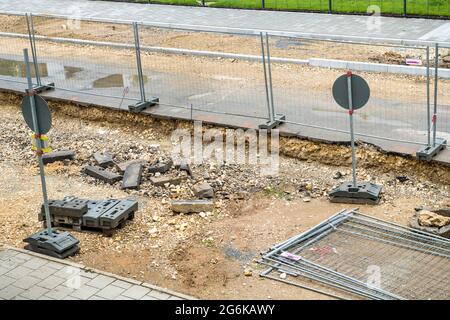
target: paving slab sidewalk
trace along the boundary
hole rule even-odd
[[[191,300],[196,298],[146,283],[86,267],[80,264],[54,258],[21,249],[9,247],[0,247],[0,300]]]

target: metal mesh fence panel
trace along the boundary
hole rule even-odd
[[[372,298],[417,299],[450,299],[448,288],[450,284],[449,274],[450,244],[449,240],[378,220],[353,211],[340,214],[320,227],[314,228],[276,249],[264,256],[267,261],[279,262],[280,266],[286,267],[294,274],[302,275],[322,282],[340,286],[354,293],[365,294]]]
[[[181,30],[157,29],[141,25],[140,29],[141,43],[143,54],[142,62],[144,75],[150,79],[145,90],[160,98],[160,105],[187,108],[191,108],[195,111],[214,112],[249,117],[267,117],[267,112],[263,68],[259,38],[255,36],[241,36],[226,34],[191,32]],[[237,56],[243,52],[251,57]]]
[[[39,61],[47,65],[48,72],[47,76],[42,78],[42,82],[54,82],[56,88],[70,91],[74,91],[84,94],[113,97],[117,98],[118,105],[125,99],[139,99],[139,88],[137,74],[132,24],[116,24],[63,19],[44,17],[33,17],[34,27],[36,35],[36,48]]]
[[[30,49],[30,43],[28,37],[27,26],[25,16],[15,15],[0,15],[0,19],[3,23],[0,26],[0,79],[4,79],[17,84],[18,88],[26,87],[20,83],[26,84],[26,80],[25,63],[24,64],[23,49],[26,48]],[[45,64],[39,64],[39,70],[44,74],[47,72]],[[33,77],[35,77],[34,68],[31,68]]]
[[[345,132],[349,132],[348,113],[338,106],[332,97],[331,90],[336,78],[350,70],[366,79],[371,89],[371,96],[367,105],[355,112],[355,128],[357,136],[363,140],[398,140],[420,145],[426,143],[427,86],[425,67],[405,66],[406,58],[414,58],[425,62],[425,48],[409,48],[366,45],[277,37],[272,36],[270,41],[273,65],[274,91],[277,112],[287,115],[287,121],[306,125],[302,130],[324,138],[330,130]],[[279,63],[284,60],[291,59],[290,63]],[[410,75],[418,70],[421,75]]]

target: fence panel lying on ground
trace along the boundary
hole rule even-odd
[[[265,276],[272,270],[285,270],[287,277],[294,278],[292,284],[296,285],[295,277],[304,277],[352,294],[366,298],[375,299],[450,299],[450,280],[447,276],[450,272],[450,240],[391,223],[351,210],[338,213],[315,227],[276,246],[263,256],[263,263],[270,265],[269,269],[261,275]]]
[[[238,30],[225,33],[200,30],[193,27],[166,27],[118,22],[72,20],[51,16],[33,16],[31,30],[35,35],[37,61],[43,82],[54,82],[56,89],[68,92],[66,97],[72,99],[86,94],[107,99],[110,105],[124,109],[143,99],[143,91],[147,100],[151,97],[159,98],[158,112],[162,115],[170,109],[170,116],[183,115],[192,119],[220,121],[221,114],[240,119],[239,126],[254,127],[265,122],[275,114],[285,115],[284,123],[289,133],[330,141],[348,141],[348,120],[345,112],[332,100],[331,87],[337,77],[349,70],[362,75],[369,83],[372,93],[368,105],[363,109],[356,111],[355,130],[358,139],[381,146],[387,150],[412,154],[425,145],[432,134],[432,125],[437,118],[437,136],[445,138],[450,134],[449,115],[450,70],[443,57],[449,54],[448,48],[440,47],[438,81],[434,81],[435,65],[435,43],[396,44],[372,43],[351,42],[334,39],[314,39],[296,36],[276,36],[262,31]],[[20,74],[23,48],[31,46],[25,16],[4,16],[10,23],[1,27],[0,36],[3,45],[0,50],[3,67],[0,71],[0,80],[24,82],[24,74]],[[432,116],[436,86],[438,110],[437,117]],[[406,65],[406,58],[411,63],[420,66]],[[136,29],[139,42],[135,39]]]

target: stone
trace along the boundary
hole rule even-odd
[[[202,182],[193,186],[193,190],[195,195],[199,198],[213,198],[214,196],[214,191],[212,187],[206,182]]]
[[[399,182],[403,183],[409,180],[410,179],[406,176],[397,176],[396,178]]]
[[[93,156],[95,160],[100,167],[105,168],[109,166],[114,164],[113,157],[110,153],[106,152],[105,153],[96,152]]]
[[[142,163],[134,163],[132,164],[127,166],[123,177],[122,185],[122,189],[135,189],[139,188],[141,182],[143,167]]]
[[[339,171],[338,171],[334,174],[333,179],[339,179],[343,177],[343,174]]]
[[[251,277],[253,274],[253,270],[250,268],[245,268],[244,272],[244,276]]]
[[[283,272],[284,273],[282,273],[279,275],[280,279],[286,279],[287,275],[287,274]]]
[[[185,162],[182,163],[176,167],[181,171],[187,172],[187,174],[191,177],[193,177],[193,173],[191,169],[189,164]]]
[[[136,164],[140,164],[143,166],[145,166],[147,163],[147,161],[142,159],[138,159],[136,160],[132,160],[120,163],[117,163],[115,164],[118,170],[122,173],[124,173],[126,169],[129,165]]]
[[[213,201],[211,200],[175,200],[171,202],[171,207],[172,211],[180,213],[197,213],[209,211],[212,211],[214,207]]]
[[[170,170],[173,164],[173,161],[171,160],[168,161],[163,163],[158,163],[149,167],[148,170],[149,173],[157,173],[157,172],[161,173],[165,173]]]
[[[89,175],[95,178],[111,184],[112,184],[118,181],[123,177],[115,173],[104,169],[104,168],[96,166],[88,166],[84,168],[84,172],[88,175]]]
[[[159,176],[161,177],[151,177],[150,180],[153,185],[158,186],[165,186],[166,184],[173,185],[179,185],[182,181],[186,179],[186,177],[165,176]]]
[[[450,217],[446,217],[427,210],[423,210],[418,213],[418,221],[421,226],[432,227],[436,227],[438,228],[443,227],[450,224]]]
[[[58,161],[62,161],[67,159],[72,160],[75,158],[75,152],[71,150],[63,150],[61,151],[56,151],[49,153],[47,153],[42,156],[43,163],[46,164],[52,163]]]

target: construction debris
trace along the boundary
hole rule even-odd
[[[427,299],[450,299],[450,280],[447,276],[450,271],[450,241],[427,233],[408,228],[365,215],[354,210],[342,210],[313,228],[272,247],[262,258],[260,263],[270,266],[260,275],[273,279],[333,296],[343,297],[329,291],[331,287],[354,298],[359,297],[380,300]],[[301,279],[308,279],[328,289],[312,288]],[[279,276],[271,276],[273,272],[286,273],[287,277],[281,280]]]
[[[122,188],[123,189],[135,189],[139,188],[141,181],[143,167],[142,163],[134,163],[132,164],[127,166],[123,177]]]
[[[134,164],[142,164],[142,166],[144,166],[148,164],[146,160],[139,159],[135,160],[132,160],[120,163],[115,163],[117,170],[123,174],[128,166]]]
[[[413,228],[422,231],[427,232],[446,238],[450,238],[450,209],[444,209],[433,211],[421,209],[412,216],[409,220],[409,225]]]
[[[73,160],[75,157],[75,152],[71,150],[64,150],[60,151],[56,151],[49,153],[43,154],[42,159],[44,164],[46,164],[53,163],[57,161],[69,160]]]
[[[202,182],[195,185],[193,187],[194,194],[199,198],[213,198],[214,196],[214,191],[212,187],[206,182]]]
[[[114,164],[113,157],[109,152],[102,153],[98,152],[95,152],[93,156],[95,160],[100,167],[105,168],[109,166]]]
[[[154,173],[158,172],[161,173],[165,173],[170,170],[173,164],[173,163],[171,160],[164,163],[158,163],[147,168],[149,173]]]
[[[104,182],[112,184],[118,181],[123,177],[115,173],[104,169],[104,168],[96,166],[86,166],[84,170],[85,173],[97,179],[104,181]]]
[[[196,213],[212,211],[214,208],[214,204],[212,200],[175,200],[171,202],[171,210],[175,212],[182,213]]]
[[[186,179],[188,177],[182,176],[161,176],[159,177],[154,177],[150,178],[151,183],[156,186],[175,185],[179,185],[182,181]]]

